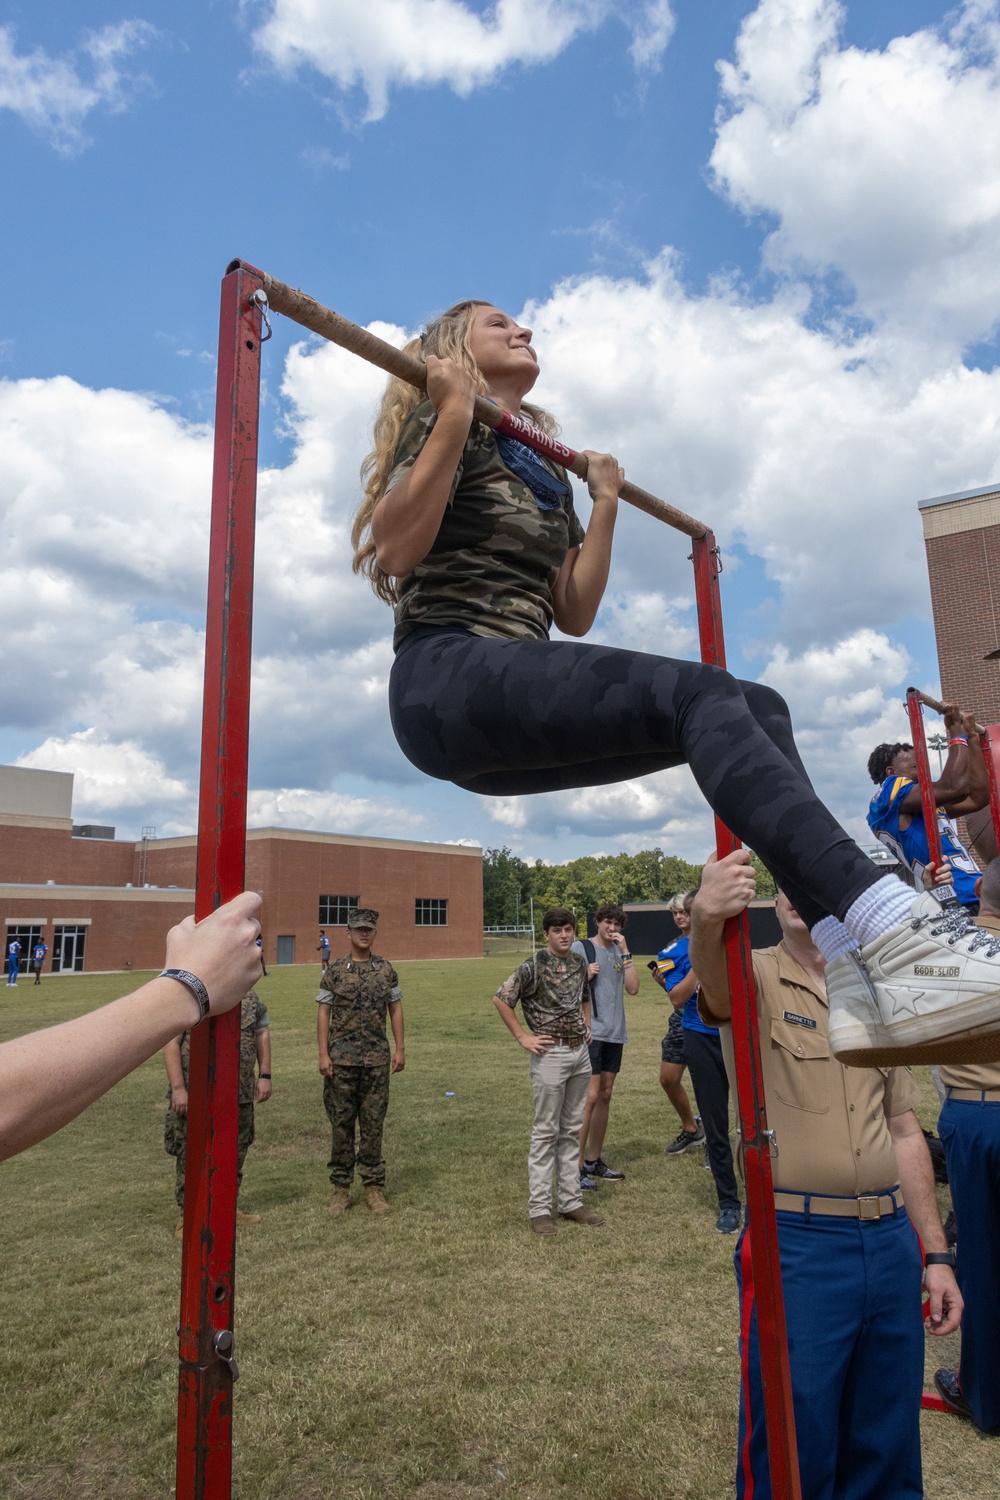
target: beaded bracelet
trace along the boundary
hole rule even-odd
[[[164,969],[158,977],[164,977],[172,979],[184,985],[190,992],[198,1005],[200,1013],[199,1020],[203,1020],[209,1015],[210,1003],[207,989],[202,981],[197,976],[190,972],[182,969]]]

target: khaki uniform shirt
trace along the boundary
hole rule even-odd
[[[940,1078],[943,1086],[947,1087],[976,1090],[1000,1089],[1000,1061],[990,1063],[979,1064],[940,1066]],[[1000,918],[981,912],[976,919],[978,925],[990,932],[1000,934]]]
[[[255,1093],[255,1070],[257,1058],[257,1034],[269,1027],[269,1017],[266,1005],[252,989],[241,1002],[240,1023],[240,1050],[238,1103],[244,1104],[253,1102]],[[182,1034],[179,1042],[183,1075],[186,1088],[188,1083],[190,1050],[190,1031]],[[171,1092],[168,1086],[167,1096],[169,1101]]]
[[[342,957],[330,963],[324,973],[317,999],[317,1004],[330,1006],[328,1044],[329,1056],[337,1066],[377,1067],[390,1061],[390,1051],[386,1033],[386,1017],[388,1005],[402,1001],[397,972],[387,960],[373,954],[361,963],[349,957]]]
[[[777,1153],[771,1163],[774,1187],[792,1192],[844,1196],[879,1193],[898,1184],[898,1166],[886,1120],[916,1107],[920,1092],[907,1069],[846,1068],[831,1055],[828,1038],[828,1006],[823,986],[800,966],[784,945],[752,953],[768,1128],[776,1132]],[[730,1086],[736,1096],[736,1074],[731,1024],[718,1023]]]

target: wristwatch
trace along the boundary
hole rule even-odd
[[[946,1265],[954,1269],[956,1262],[956,1256],[954,1250],[949,1250],[945,1252],[927,1252],[924,1257],[925,1265]]]

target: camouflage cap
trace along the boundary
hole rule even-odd
[[[347,921],[348,928],[377,927],[379,913],[373,909],[360,907],[349,911]]]

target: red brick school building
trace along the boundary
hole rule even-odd
[[[7,936],[21,939],[22,971],[28,967],[31,947],[41,938],[48,946],[45,974],[159,968],[163,963],[165,933],[194,909],[196,839],[192,836],[135,841],[115,840],[113,827],[72,824],[73,774],[0,766],[0,907]],[[393,959],[482,957],[482,850],[477,847],[271,828],[248,830],[246,886],[263,892],[262,929],[266,964],[316,963],[319,929],[324,926],[334,957],[347,951],[346,915],[351,904],[371,905],[380,911],[378,949]]]

